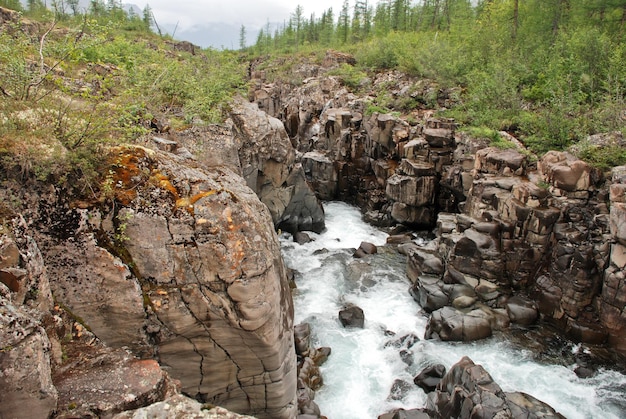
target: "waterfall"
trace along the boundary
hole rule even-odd
[[[460,343],[423,340],[427,319],[408,292],[410,283],[406,277],[404,257],[390,250],[380,249],[379,254],[363,259],[353,259],[353,251],[363,240],[380,246],[386,243],[386,234],[363,222],[359,210],[346,204],[333,202],[325,204],[327,230],[321,234],[309,233],[313,241],[302,245],[294,243],[290,234],[281,234],[283,254],[287,266],[297,271],[294,295],[296,323],[310,322],[313,332],[314,346],[330,346],[333,352],[321,369],[325,385],[317,392],[315,400],[328,419],[355,419],[374,418],[395,408],[409,409],[424,407],[426,394],[413,383],[413,379],[424,367],[438,363],[450,367],[465,355],[485,368],[504,391],[519,391],[527,393],[547,403],[568,418],[620,418],[626,415],[626,375],[607,369],[600,369],[594,377],[587,379],[577,378],[572,365],[559,365],[538,361],[532,351],[505,339],[500,335],[476,342]],[[338,320],[338,312],[347,302],[363,308],[365,315],[365,327],[361,329],[345,329]],[[581,346],[566,342],[563,350],[581,350]],[[414,335],[421,340],[409,346]]]

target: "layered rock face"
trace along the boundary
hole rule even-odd
[[[58,211],[47,216],[58,218],[45,236],[44,253],[52,279],[51,287],[56,298],[82,319],[103,342],[112,347],[128,347],[144,357],[155,357],[172,376],[181,381],[183,392],[197,399],[261,417],[293,417],[295,410],[296,367],[292,328],[293,310],[289,288],[270,214],[242,178],[226,167],[208,171],[196,166],[194,162],[172,154],[140,148],[123,148],[118,150],[110,173],[111,197],[117,203],[108,210],[93,209]]]
[[[592,343],[604,343],[608,339],[613,346],[623,352],[624,303],[620,283],[620,245],[618,222],[611,223],[611,213],[620,210],[611,203],[611,212],[607,208],[605,184],[600,174],[583,162],[566,153],[548,152],[538,163],[538,170],[530,168],[525,156],[517,152],[485,148],[477,153],[464,211],[460,214],[439,213],[436,232],[437,239],[424,248],[409,244],[403,249],[409,257],[409,276],[414,283],[412,291],[416,300],[429,312],[433,312],[427,334],[447,340],[469,340],[489,336],[493,330],[505,329],[511,323],[526,325],[536,321],[538,312],[552,321],[575,340]],[[611,190],[619,190],[619,175],[613,175]],[[621,173],[622,168],[616,168],[613,173]]]
[[[320,198],[348,201],[361,207],[367,221],[383,226],[401,224],[413,228],[436,228],[437,240],[426,247],[404,246],[403,250],[409,257],[408,274],[414,283],[412,291],[416,299],[432,317],[427,336],[456,340],[470,340],[489,336],[495,330],[507,328],[511,322],[524,325],[532,324],[542,315],[577,340],[594,343],[608,342],[624,351],[625,303],[623,292],[624,250],[624,175],[622,169],[615,169],[611,180],[568,153],[549,152],[536,163],[517,140],[505,132],[499,133],[514,147],[506,150],[488,147],[489,139],[477,139],[456,131],[454,121],[430,118],[428,111],[412,111],[411,122],[392,114],[368,113],[368,97],[357,97],[341,85],[339,78],[319,75],[336,62],[331,59],[321,66],[301,66],[303,84],[291,90],[278,83],[264,84],[260,73],[251,97],[260,107],[283,120],[309,180]],[[442,91],[429,92],[427,85],[398,74],[386,73],[365,81],[374,89],[385,87],[394,103],[410,99],[420,103],[427,95],[446,107],[450,96]]]
[[[307,183],[301,164],[296,161],[296,155],[281,121],[269,116],[255,105],[238,99],[234,104],[231,113],[234,124],[235,139],[239,144],[239,155],[244,177],[248,185],[268,207],[275,225],[281,229],[293,233],[303,230],[321,232],[324,227],[324,214],[320,203],[312,190]]]
[[[626,225],[626,167],[615,167],[612,172],[612,182],[610,188],[610,207],[609,222],[610,232],[613,239],[610,243],[610,253],[606,269],[604,272],[601,295],[600,316],[602,323],[609,331],[609,342],[619,348],[622,352],[626,352]]]
[[[329,76],[305,78],[302,86],[289,90],[280,84],[263,84],[263,74],[255,74],[258,78],[251,99],[263,110],[283,120],[310,184],[314,187],[319,198],[325,200],[337,199],[355,204],[362,208],[370,222],[382,226],[400,223],[418,227],[426,227],[434,225],[438,205],[447,205],[448,199],[439,197],[450,195],[449,191],[440,192],[438,179],[450,164],[455,145],[454,123],[427,118],[425,123],[410,123],[394,115],[368,111],[369,98],[356,96],[341,85],[339,78]],[[400,74],[382,75],[373,80],[374,86],[397,85],[392,94],[399,99],[408,96],[418,100],[431,93],[428,87],[415,84]],[[324,68],[304,66],[298,70],[309,69],[308,73],[315,75],[323,72]],[[334,54],[330,51],[324,66],[336,65]]]
[[[26,412],[30,417],[49,417],[56,409],[59,394],[53,384],[50,357],[51,343],[42,325],[42,321],[46,312],[52,305],[48,276],[42,256],[34,240],[27,232],[26,222],[18,217],[14,229],[10,223],[0,223],[0,385],[3,389],[0,395],[0,417],[25,417]],[[4,208],[0,205],[0,215]]]

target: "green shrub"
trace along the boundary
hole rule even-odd
[[[591,144],[587,141],[582,141],[576,145],[576,153],[577,157],[602,170],[606,171],[611,169],[612,167],[626,165],[626,148],[620,146],[616,144],[607,146],[600,146]]]
[[[358,90],[361,86],[362,82],[367,78],[367,74],[353,66],[345,63],[342,63],[339,67],[328,72],[329,75],[337,76],[343,84],[353,90]]]

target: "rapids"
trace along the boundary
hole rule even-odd
[[[505,340],[502,335],[471,343],[450,343],[423,339],[427,319],[409,293],[409,281],[405,274],[405,257],[385,250],[371,258],[372,265],[352,257],[353,250],[363,241],[384,245],[387,235],[362,221],[359,210],[346,204],[333,202],[325,204],[327,229],[321,234],[308,233],[314,241],[301,245],[293,242],[291,235],[285,233],[280,236],[285,264],[296,271],[297,288],[294,292],[295,323],[308,322],[312,327],[313,346],[330,346],[333,352],[321,369],[325,385],[317,392],[315,400],[324,415],[331,419],[359,419],[374,418],[395,408],[413,408],[424,407],[427,395],[413,383],[413,379],[424,367],[437,363],[450,367],[465,355],[484,367],[504,390],[525,392],[549,404],[568,419],[626,418],[626,375],[604,368],[590,379],[579,379],[574,372],[574,365],[561,365],[538,360],[533,351]],[[354,303],[365,311],[365,329],[344,329],[336,316],[345,303]],[[421,340],[409,348],[400,341],[405,336],[417,336]],[[564,342],[563,351],[581,350],[580,345]]]

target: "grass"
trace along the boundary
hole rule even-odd
[[[12,24],[13,29],[0,32],[0,162],[4,176],[22,180],[30,179],[68,185],[86,194],[93,190],[106,155],[103,149],[116,145],[135,142],[149,133],[150,121],[155,117],[175,127],[222,122],[228,112],[228,104],[234,95],[247,93],[246,66],[235,53],[200,50],[194,54],[174,49],[171,41],[147,32],[129,30],[114,22],[102,23],[86,17],[53,24],[48,18],[41,21],[39,33],[34,35],[22,31],[17,23]]]

